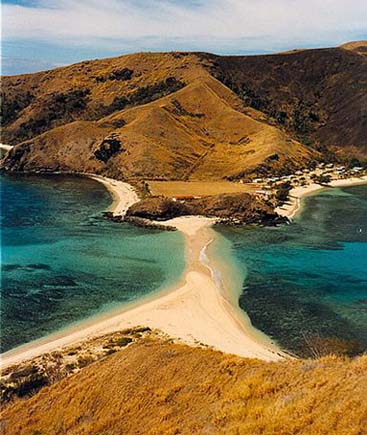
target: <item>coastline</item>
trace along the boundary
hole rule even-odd
[[[291,189],[289,193],[289,199],[286,203],[281,206],[276,208],[275,210],[280,216],[286,217],[290,220],[294,219],[297,214],[301,211],[302,207],[302,199],[307,196],[313,194],[318,191],[326,188],[339,187],[344,187],[367,184],[367,176],[362,176],[360,177],[356,177],[343,179],[333,180],[327,185],[324,186],[319,184],[314,183],[306,186],[301,186]]]
[[[185,216],[158,223],[162,225],[173,226],[183,233],[185,240],[186,267],[180,281],[173,286],[115,311],[91,318],[52,334],[8,351],[1,355],[1,367],[3,368],[29,360],[47,352],[59,350],[66,346],[98,337],[105,334],[137,326],[145,326],[162,331],[172,338],[190,345],[205,345],[230,354],[270,361],[275,361],[288,356],[283,352],[263,333],[254,328],[245,313],[234,304],[231,285],[232,280],[225,268],[221,269],[221,261],[214,261],[208,254],[208,247],[218,236],[212,226],[217,220],[198,216]],[[129,206],[138,200],[135,190],[126,183],[95,176],[90,177],[103,183],[113,195],[114,201],[110,211],[115,214],[125,213]]]
[[[125,216],[128,209],[130,207],[135,203],[139,201],[139,198],[133,187],[128,183],[97,175],[86,175],[90,178],[103,184],[107,189],[110,193],[113,199],[113,202],[108,210],[115,216]]]

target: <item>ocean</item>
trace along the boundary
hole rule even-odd
[[[61,176],[17,176],[1,176],[2,208],[1,213],[1,345],[2,352],[57,331],[93,316],[108,312],[145,297],[176,282],[184,270],[184,241],[181,233],[138,228],[124,223],[111,222],[101,215],[111,204],[111,196],[100,183],[86,178]],[[367,185],[355,187],[326,189],[304,199],[302,211],[291,224],[274,227],[214,227],[220,236],[209,250],[230,276],[233,289],[232,301],[248,314],[254,326],[268,335],[284,349],[299,356],[317,356],[332,352],[353,355],[367,351]]]
[[[138,228],[124,223],[114,223],[101,216],[111,203],[111,198],[104,186],[92,179],[62,176],[1,176],[1,352],[5,351],[62,329],[72,324],[143,298],[177,281],[184,269],[184,241],[181,233]]]
[[[215,227],[232,244],[232,252],[245,278],[238,305],[249,315],[254,326],[273,338],[281,347],[299,356],[318,356],[332,352],[353,355],[367,351],[367,185],[344,188],[329,188],[304,199],[302,211],[292,224],[275,227],[239,228]]]

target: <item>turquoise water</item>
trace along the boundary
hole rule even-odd
[[[1,216],[1,242],[2,246],[1,271],[1,352],[5,351],[58,330],[73,323],[141,298],[177,280],[184,268],[184,242],[180,233],[141,229],[122,223],[114,223],[103,218],[100,213],[107,209],[111,202],[110,195],[101,184],[89,179],[59,176],[48,177],[12,176],[1,176],[2,205]]]
[[[233,251],[246,277],[239,303],[248,314],[252,322],[256,327],[269,335],[283,347],[299,355],[310,356],[331,352],[346,353],[353,355],[367,350],[367,185],[344,188],[326,189],[319,194],[305,198],[303,210],[294,223],[273,228],[257,228],[239,229],[218,227],[218,231],[231,241]]]

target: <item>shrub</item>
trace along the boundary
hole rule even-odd
[[[63,122],[67,121],[71,121],[74,119],[73,115],[82,113],[86,109],[88,101],[89,89],[73,89],[65,93],[54,93],[50,95],[44,103],[40,105],[41,109],[36,115],[37,116],[20,125],[17,134],[18,141],[30,138],[46,131],[50,128],[60,124],[56,121],[62,120]]]
[[[289,194],[289,190],[290,191],[292,186],[291,186],[290,182],[286,182],[282,184],[281,184],[278,189],[276,193],[276,199],[281,202],[285,202],[288,198]]]
[[[328,175],[319,175],[321,176],[317,176],[314,178],[314,182],[318,184],[326,184],[330,183],[331,179],[332,178]]]
[[[79,368],[82,368],[88,365],[94,361],[93,357],[89,355],[85,356],[82,356],[78,358],[78,364]]]
[[[21,378],[22,378],[36,374],[38,372],[38,368],[36,366],[32,365],[28,366],[27,366],[18,371],[13,372],[10,377],[11,382],[12,381],[15,381]]]
[[[72,363],[69,363],[65,365],[65,369],[68,371],[71,371],[76,368],[76,364]]]
[[[100,146],[99,149],[94,152],[95,157],[99,160],[105,163],[114,155],[121,151],[121,144],[120,140],[117,139],[112,137],[104,140],[103,141]]]
[[[124,347],[126,346],[133,341],[132,338],[128,337],[120,337],[120,338],[116,340],[115,344],[120,347]]]
[[[27,396],[33,394],[39,390],[44,386],[48,385],[48,379],[46,375],[38,373],[32,374],[29,378],[22,382],[14,388],[14,392],[18,397],[22,397]]]
[[[110,74],[106,75],[96,76],[96,81],[97,83],[104,82],[108,80],[126,81],[131,79],[133,75],[134,71],[128,68],[123,68],[119,70],[113,70]]]
[[[1,113],[0,111],[1,121],[2,125],[4,126],[13,122],[17,118],[18,114],[30,104],[34,98],[33,94],[27,92],[23,94],[17,94],[13,99],[8,97],[2,92],[1,99]]]

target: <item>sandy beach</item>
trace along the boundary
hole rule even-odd
[[[289,200],[285,204],[280,207],[277,207],[275,210],[278,214],[292,220],[301,209],[302,203],[302,199],[306,196],[314,193],[322,189],[330,187],[346,187],[356,185],[367,184],[367,176],[363,176],[361,177],[356,177],[336,180],[332,180],[327,186],[323,186],[319,184],[314,183],[306,186],[300,186],[292,189],[289,193]]]
[[[173,287],[119,310],[89,319],[74,326],[11,350],[2,355],[1,367],[6,367],[31,359],[44,353],[59,350],[63,347],[111,332],[137,326],[148,326],[162,331],[175,339],[191,345],[205,344],[221,351],[246,357],[257,358],[268,361],[274,361],[286,356],[266,335],[254,328],[246,315],[233,300],[233,289],[228,288],[232,277],[223,278],[227,270],[217,270],[221,266],[207,255],[207,249],[217,235],[211,227],[216,220],[198,216],[188,216],[165,221],[164,225],[175,226],[185,236],[185,246],[186,268],[179,282]],[[114,213],[123,213],[132,202],[137,200],[136,194],[130,186],[124,183],[98,178],[97,180],[102,182],[110,189],[115,191]]]
[[[93,179],[101,183],[108,189],[112,196],[113,202],[109,209],[114,215],[119,216],[125,216],[127,211],[130,206],[139,201],[139,198],[133,187],[130,184],[120,181],[109,178],[96,175],[90,175],[89,178]]]
[[[159,224],[176,227],[185,236],[185,246],[186,268],[179,282],[172,287],[115,311],[91,318],[64,330],[6,352],[2,356],[1,366],[6,367],[67,346],[95,338],[104,334],[136,326],[146,326],[163,331],[171,337],[190,345],[207,345],[224,352],[246,357],[257,358],[268,361],[273,361],[287,356],[264,334],[254,328],[246,315],[238,306],[231,284],[230,268],[208,254],[208,247],[218,235],[211,227],[216,220],[198,216],[188,216],[173,219]],[[139,199],[133,188],[127,183],[93,175],[92,178],[104,184],[112,194],[113,203],[109,210],[116,215],[124,215],[129,207]],[[316,183],[307,186],[291,189],[289,202],[276,210],[280,214],[292,219],[300,209],[303,197],[324,188]],[[350,186],[367,183],[367,176],[331,181],[330,187]]]

